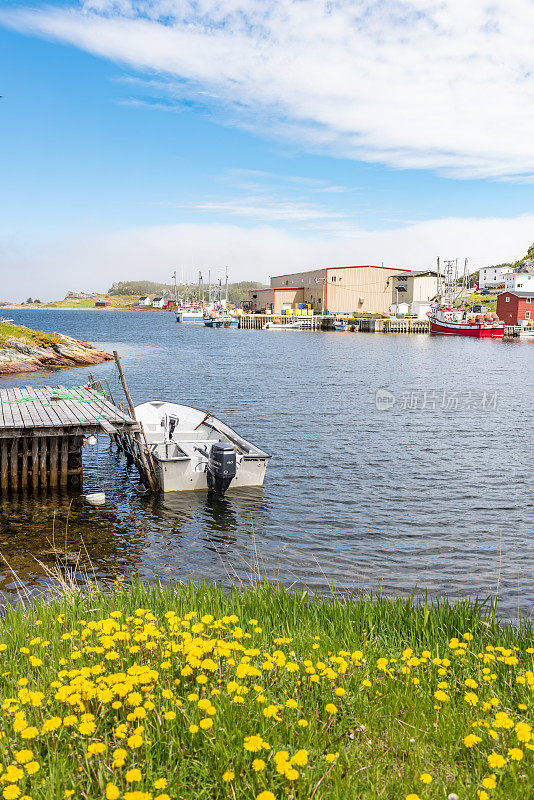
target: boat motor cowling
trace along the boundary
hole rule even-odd
[[[234,448],[231,444],[223,442],[215,442],[211,448],[208,461],[206,474],[208,489],[213,492],[221,495],[225,493],[236,474],[237,469],[236,452]]]

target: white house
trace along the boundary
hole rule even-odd
[[[164,298],[160,297],[155,297],[152,302],[152,304],[153,308],[157,308],[161,309],[166,305],[166,301]]]
[[[149,296],[144,296],[140,297],[138,302],[139,306],[149,306],[153,303],[152,302]]]
[[[534,291],[534,275],[527,273],[512,273],[505,276],[505,291],[515,292],[517,290],[528,292],[529,291]]]
[[[513,272],[513,267],[502,266],[500,267],[488,267],[479,270],[479,289],[492,288],[499,286],[505,282],[505,276]]]

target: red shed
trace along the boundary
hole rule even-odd
[[[498,295],[496,311],[500,320],[504,321],[506,325],[519,325],[524,321],[534,320],[534,292],[516,290],[515,292],[507,291]]]
[[[95,304],[95,308],[108,307],[111,305],[110,301],[96,301]]]

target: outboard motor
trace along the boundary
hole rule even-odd
[[[221,496],[225,493],[236,474],[237,468],[235,448],[230,444],[223,442],[215,442],[212,446],[210,452],[207,467],[207,481],[208,489]]]

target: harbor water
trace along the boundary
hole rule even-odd
[[[103,311],[9,311],[15,322],[88,340],[105,350],[119,350],[134,404],[156,399],[178,402],[208,410],[272,455],[263,489],[231,490],[220,500],[199,492],[150,497],[138,493],[138,475],[103,434],[84,454],[84,491],[106,491],[106,506],[93,508],[76,495],[3,499],[0,512],[0,589],[8,599],[20,585],[33,592],[45,587],[54,546],[73,553],[83,548],[80,570],[106,580],[137,575],[148,580],[189,579],[239,583],[259,574],[314,593],[382,591],[386,595],[406,596],[415,591],[452,599],[498,595],[498,613],[507,618],[534,614],[534,480],[532,406],[534,340],[479,341],[467,338],[321,332],[209,329],[200,324],[178,324],[170,313],[107,310]],[[41,372],[0,380],[0,386],[82,385],[90,372],[119,388],[113,362],[91,368]]]

